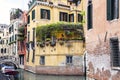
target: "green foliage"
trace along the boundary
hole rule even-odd
[[[10,45],[14,43],[16,43],[16,41],[13,41],[8,44]]]
[[[36,36],[37,42],[46,41],[44,40],[49,39],[53,36],[57,38],[57,37],[56,33],[63,32],[65,33],[65,36],[70,36],[68,37],[75,35],[73,34],[77,33],[81,36],[84,36],[78,33],[80,32],[76,30],[78,30],[82,31],[81,33],[83,34],[83,27],[81,24],[77,23],[78,24],[73,23],[59,22],[57,23],[55,23],[47,25],[38,26],[36,29]]]

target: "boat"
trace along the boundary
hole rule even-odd
[[[4,68],[3,66],[1,70],[2,72],[3,73],[7,75],[16,75],[20,72],[18,71],[13,67],[15,66],[4,66]]]

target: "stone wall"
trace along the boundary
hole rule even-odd
[[[27,66],[26,65],[25,70],[27,70],[34,73],[41,74],[55,75],[84,75],[83,68],[79,66],[58,66],[60,67],[56,66],[37,66],[35,67]]]

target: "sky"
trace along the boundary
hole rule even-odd
[[[30,0],[0,0],[0,11],[1,9],[0,14],[0,24],[5,24],[9,25],[10,23],[10,12],[11,8],[19,8],[23,10],[28,10],[28,5],[27,5],[29,1]]]

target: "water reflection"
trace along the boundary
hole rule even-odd
[[[19,79],[20,80],[85,80],[83,76],[58,76],[44,75],[39,75],[28,72],[29,71],[20,70]]]

